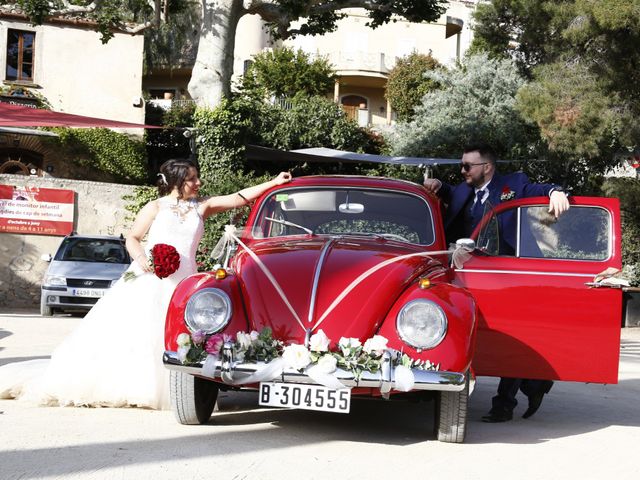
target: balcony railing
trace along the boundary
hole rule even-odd
[[[387,74],[391,70],[386,66],[385,54],[381,52],[376,53],[358,52],[331,52],[328,54],[314,56],[324,58],[337,70],[347,70],[366,71]]]

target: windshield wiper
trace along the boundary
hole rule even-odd
[[[270,217],[265,217],[265,219],[273,222],[292,227],[300,229],[311,235],[315,234],[312,230],[300,225],[284,220],[274,218]]]

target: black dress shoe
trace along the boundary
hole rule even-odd
[[[513,416],[512,411],[500,410],[496,411],[492,410],[486,415],[482,417],[482,421],[486,423],[500,423],[512,420]]]
[[[522,417],[526,419],[530,417],[535,414],[541,405],[544,395],[549,392],[553,384],[553,381],[546,381],[542,386],[540,390],[534,394],[528,397],[529,401],[528,407]]]

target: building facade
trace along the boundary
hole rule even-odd
[[[45,106],[54,111],[133,123],[144,123],[144,104],[142,96],[143,53],[144,39],[142,34],[134,35],[116,32],[108,43],[102,44],[94,24],[74,18],[54,18],[39,26],[33,26],[24,15],[0,6],[0,102],[36,107]],[[0,173],[20,173],[46,175],[48,169],[56,168],[55,159],[46,159],[47,148],[37,135],[22,135],[0,131]]]

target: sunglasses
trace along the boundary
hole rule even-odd
[[[466,172],[469,172],[470,170],[473,166],[482,165],[483,165],[489,162],[482,162],[478,163],[461,163],[461,169]]]

